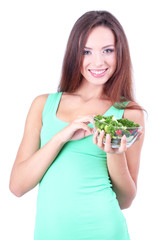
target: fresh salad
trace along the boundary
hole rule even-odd
[[[120,119],[116,119],[116,117],[112,115],[113,116],[107,116],[107,117],[100,115],[98,115],[94,117],[94,121],[95,127],[99,134],[103,129],[105,131],[105,135],[110,133],[112,141],[113,140],[115,139],[119,139],[124,135],[126,135],[127,138],[131,136],[134,136],[138,131],[138,127],[139,129],[140,125],[129,120],[125,118]]]

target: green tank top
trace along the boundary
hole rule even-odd
[[[34,238],[36,240],[130,240],[125,219],[120,209],[115,193],[112,189],[112,185],[109,176],[107,165],[107,158],[106,153],[97,146],[93,144],[92,135],[76,141],[70,141],[65,144],[39,183],[39,189],[37,201],[37,209]],[[56,113],[63,92],[48,95],[48,97],[43,112],[42,121],[43,119],[43,125],[41,131],[41,147],[45,145],[54,135],[69,124],[57,118]],[[112,106],[103,116],[115,115],[116,118],[122,118],[125,109],[118,109]],[[91,123],[88,126],[93,127]]]

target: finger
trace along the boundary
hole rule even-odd
[[[113,152],[113,151],[111,147],[111,138],[110,134],[107,134],[105,140],[105,145],[104,150],[109,153],[110,151],[110,153]]]
[[[88,115],[86,116],[79,116],[75,121],[75,122],[79,122],[88,123],[86,124],[92,123],[93,119],[92,116]]]
[[[86,134],[90,135],[93,134],[93,129],[89,127],[89,126],[84,123],[80,123],[80,128],[84,130],[85,130]]]
[[[127,139],[125,135],[123,135],[123,137],[121,139],[121,143],[119,148],[119,152],[125,152],[127,149]]]
[[[104,142],[103,141],[105,133],[104,130],[102,130],[99,135],[97,145],[99,146],[97,147],[104,148]]]
[[[140,140],[140,139],[144,133],[142,131],[140,132],[139,133],[139,134],[136,140]]]
[[[90,131],[85,131],[85,135],[84,133],[85,137],[87,136],[92,135],[95,133],[95,132],[93,128],[90,128]]]
[[[71,125],[73,126],[73,132],[77,132],[79,130],[83,130],[84,132],[85,134],[85,132],[89,134],[93,133],[92,132],[92,129],[87,125],[85,123],[79,122],[81,123],[77,122],[73,122]]]
[[[95,131],[94,135],[93,133],[93,144],[97,144],[97,141],[98,131]]]

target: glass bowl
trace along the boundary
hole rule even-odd
[[[134,127],[128,127],[124,126],[118,127],[120,126],[114,126],[105,122],[105,119],[100,120],[95,117],[93,117],[93,126],[95,131],[98,131],[98,138],[100,133],[103,129],[105,131],[105,135],[103,139],[103,143],[105,144],[105,136],[108,134],[112,135],[111,136],[111,147],[114,148],[119,148],[121,143],[121,138],[125,135],[127,139],[127,148],[131,146],[134,143],[141,132],[142,128],[142,126],[138,125]],[[117,122],[118,120],[113,115],[114,120]]]

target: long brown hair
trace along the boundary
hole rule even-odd
[[[69,37],[65,55],[62,68],[62,74],[59,86],[57,91],[68,92],[72,92],[76,90],[79,86],[81,82],[83,77],[81,73],[81,69],[83,58],[83,52],[87,38],[92,29],[98,26],[105,26],[110,29],[113,33],[115,37],[115,43],[117,58],[117,65],[116,69],[114,73],[111,77],[106,83],[104,87],[104,92],[109,98],[112,102],[134,101],[132,83],[132,70],[130,54],[127,39],[123,29],[121,25],[117,19],[110,13],[106,11],[89,11],[80,17],[76,22],[73,27]]]

